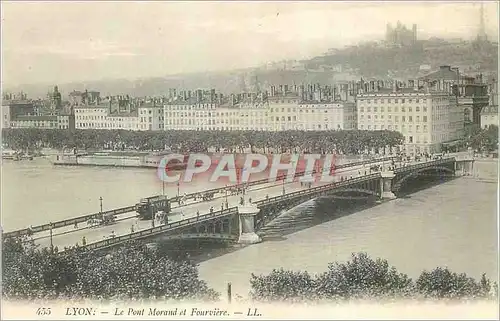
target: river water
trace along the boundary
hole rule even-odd
[[[280,237],[270,239],[262,243],[245,247],[200,263],[200,275],[210,286],[224,294],[227,282],[233,283],[233,293],[245,296],[249,290],[249,278],[251,273],[269,273],[274,267],[319,272],[326,270],[328,262],[348,260],[352,252],[364,251],[373,257],[384,257],[401,271],[415,277],[424,269],[431,269],[438,266],[447,266],[457,272],[465,272],[478,279],[485,272],[492,280],[497,280],[498,269],[497,228],[497,161],[485,161],[475,163],[476,177],[459,178],[415,193],[410,196],[365,209]],[[4,230],[11,230],[99,211],[99,198],[103,197],[103,210],[134,204],[139,198],[162,193],[162,185],[153,170],[106,168],[54,167],[45,158],[29,162],[4,162],[2,166],[2,225]],[[328,206],[319,208],[309,205],[287,213],[296,218],[314,216],[321,210],[323,216],[328,215]],[[197,190],[211,186],[196,184],[180,185],[181,193]],[[167,185],[166,195],[176,195],[178,186]]]

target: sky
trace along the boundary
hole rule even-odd
[[[2,1],[2,84],[14,86],[32,83],[60,83],[76,81],[149,77],[159,77],[171,74],[244,68],[284,59],[302,59],[322,54],[330,48],[354,44],[360,41],[383,39],[387,23],[395,24],[399,20],[410,28],[413,23],[418,24],[418,34],[422,38],[433,36],[473,38],[479,29],[479,3],[461,2],[267,2],[260,1],[236,2],[99,2],[95,1],[81,2],[29,2],[25,1],[11,2]],[[498,6],[496,2],[484,2],[485,24],[489,37],[498,39]]]

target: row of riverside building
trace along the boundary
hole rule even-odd
[[[300,130],[313,131],[340,130],[391,130],[401,132],[404,137],[404,148],[408,154],[423,152],[439,152],[443,145],[452,144],[463,136],[465,126],[470,123],[479,123],[486,120],[487,125],[498,124],[498,115],[493,115],[498,109],[497,89],[495,81],[489,86],[482,81],[481,77],[469,77],[448,66],[442,66],[439,70],[419,79],[404,81],[371,79],[326,86],[318,84],[298,85],[272,85],[265,92],[224,95],[213,90],[180,91],[176,89],[169,89],[167,96],[157,97],[132,98],[128,96],[110,96],[101,98],[99,92],[71,92],[67,108],[68,112],[55,112],[56,121],[49,127],[23,123],[23,113],[18,113],[7,125],[5,113],[3,127],[22,127],[64,128],[58,118],[69,117],[75,128],[87,129],[160,130],[245,130],[268,131]],[[481,114],[481,110],[487,111],[487,116]]]

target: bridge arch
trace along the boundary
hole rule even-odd
[[[328,195],[336,195],[344,193],[353,193],[369,195],[374,196],[380,196],[380,195],[379,191],[375,191],[367,189],[359,188],[343,188],[341,189],[335,189],[328,193]]]
[[[206,233],[182,233],[173,235],[169,235],[161,236],[161,240],[177,240],[200,239],[208,239],[219,240],[230,241],[234,241],[238,238],[234,235],[233,235],[226,233],[208,233],[204,232]]]
[[[430,167],[425,167],[411,172],[394,181],[393,183],[392,190],[395,191],[399,191],[401,187],[405,182],[421,173],[429,171],[439,171],[448,173],[452,175],[453,176],[455,175],[455,171],[447,167],[441,166],[434,166]]]

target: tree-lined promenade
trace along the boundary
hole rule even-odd
[[[2,130],[2,140],[8,147],[18,150],[36,150],[43,147],[58,149],[99,150],[131,150],[144,151],[163,150],[166,146],[177,152],[207,152],[208,148],[237,152],[241,152],[246,148],[261,152],[299,152],[320,153],[357,154],[369,152],[389,152],[390,148],[398,146],[404,143],[404,138],[401,133],[394,131],[341,130],[337,131],[280,131],[276,132],[258,131],[195,131],[189,130],[167,131],[91,130],[44,129],[30,128],[22,129],[11,128]],[[475,150],[490,151],[498,149],[498,126],[493,126],[483,129],[476,126],[471,126],[465,131],[463,140],[452,148],[465,149],[470,147]],[[447,150],[447,146],[442,147]]]
[[[95,252],[77,251],[67,255],[57,255],[46,249],[37,250],[31,242],[21,243],[19,239],[8,238],[3,241],[2,255],[3,273],[2,293],[5,299],[9,300],[77,300],[81,299],[104,300],[146,300],[150,299],[204,301],[216,301],[221,299],[220,294],[209,288],[205,282],[199,279],[197,266],[181,256],[174,257],[162,246],[153,250],[138,244],[128,244],[107,255]],[[331,263],[325,272],[314,276],[306,272],[288,271],[281,269],[272,270],[268,275],[249,275],[251,287],[249,298],[255,301],[301,302],[314,301],[338,302],[361,299],[392,300],[400,299],[425,300],[480,300],[496,298],[497,286],[489,281],[485,275],[478,281],[464,274],[457,274],[446,268],[437,268],[431,271],[425,271],[414,281],[381,258],[374,260],[364,253],[353,254],[350,261],[343,263]]]
[[[297,151],[313,153],[324,153],[333,152],[345,154],[358,154],[373,149],[378,150],[398,146],[403,143],[403,134],[393,131],[367,131],[351,130],[329,131],[280,131],[276,132],[258,131],[140,131],[114,130],[83,130],[41,129],[31,128],[21,129],[9,128],[2,131],[3,142],[9,147],[18,150],[34,149],[44,147],[58,149],[68,149],[77,148],[78,150],[93,149],[97,150],[106,149],[122,150],[129,149],[144,151],[163,150],[166,146],[180,152],[206,152],[210,148],[238,152],[250,147],[254,150],[281,152]]]

